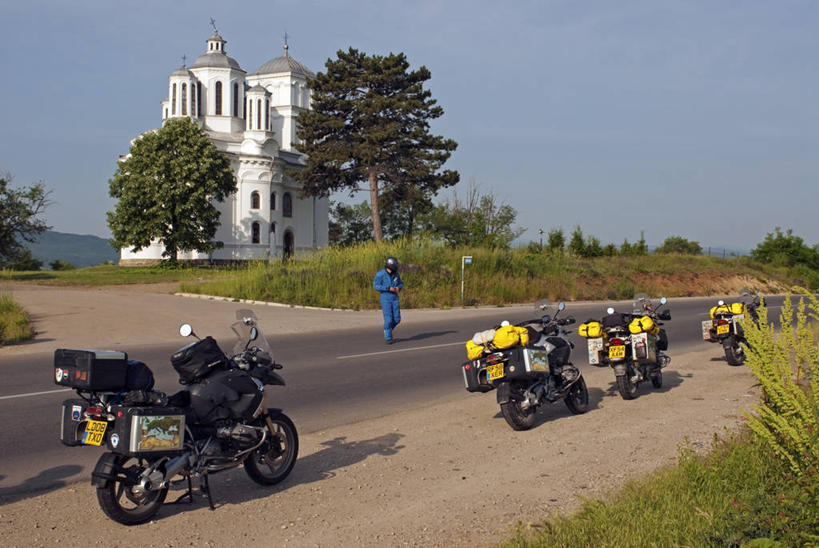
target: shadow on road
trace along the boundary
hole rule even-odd
[[[690,378],[694,376],[691,373],[681,374],[676,371],[670,371],[666,369],[662,375],[662,388],[654,388],[650,380],[645,380],[638,385],[637,398],[642,394],[646,394],[650,392],[665,393],[680,385],[684,382],[684,378]],[[612,380],[608,388],[605,392],[606,396],[620,397],[617,387],[616,380],[612,375]]]
[[[23,482],[15,486],[7,487],[0,487],[0,505],[7,504],[32,497],[64,487],[69,483],[64,480],[81,472],[84,467],[77,465],[61,465],[42,471],[36,476],[27,479]],[[0,481],[6,476],[0,475]]]
[[[303,458],[298,459],[290,476],[277,486],[265,487],[255,484],[244,472],[241,468],[214,475],[209,480],[211,493],[216,508],[230,504],[239,504],[252,500],[275,495],[293,486],[311,483],[335,477],[338,470],[365,460],[372,455],[390,456],[395,454],[406,446],[397,444],[404,434],[390,433],[378,437],[357,441],[347,441],[347,437],[339,437],[321,443],[324,448]],[[164,505],[156,519],[162,519],[198,507],[207,506],[207,499],[201,491],[194,486],[194,503],[190,504]],[[168,501],[173,501],[183,493],[183,488],[175,488],[168,496]]]
[[[458,331],[450,330],[445,331],[439,331],[426,333],[422,333],[414,335],[409,337],[403,338],[394,338],[394,343],[403,342],[417,341],[421,340],[436,337],[453,333],[455,333]]]

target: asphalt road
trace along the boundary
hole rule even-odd
[[[307,334],[283,337],[267,334],[277,361],[286,365],[281,372],[288,386],[268,388],[268,402],[291,415],[301,433],[317,431],[395,412],[402,409],[423,406],[448,398],[475,397],[494,398],[494,394],[470,394],[465,391],[459,365],[465,361],[464,342],[476,332],[493,327],[483,318],[463,320],[454,325],[450,321],[430,322],[423,326],[399,326],[396,330],[397,343],[386,347],[378,332],[371,329],[344,329],[337,326],[319,327]],[[55,489],[76,481],[88,479],[101,449],[89,447],[65,447],[58,441],[60,402],[75,395],[70,389],[62,389],[53,382],[53,355],[49,353],[2,358],[0,390],[0,412],[5,426],[0,431],[0,504],[24,498],[31,493]],[[701,338],[700,323],[717,298],[676,299],[669,303],[673,319],[665,324],[670,343],[668,353],[673,358],[669,369],[674,369],[673,356],[709,347]],[[181,389],[168,358],[174,351],[188,342],[180,338],[180,344],[125,349],[130,358],[143,361],[151,367],[156,377],[156,389],[171,393]],[[563,315],[573,315],[579,322],[603,316],[607,303],[569,303]],[[587,369],[584,340],[574,333],[571,338],[577,346],[573,354],[574,364]],[[499,307],[496,320],[520,321],[536,316],[532,314],[511,313]],[[776,314],[783,299],[771,298],[768,306]],[[630,311],[630,305],[623,302],[614,304],[621,311]],[[715,356],[723,354],[720,346],[712,345]],[[234,341],[219,341],[227,351]]]

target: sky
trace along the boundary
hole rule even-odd
[[[115,206],[107,190],[119,154],[127,153],[132,138],[161,124],[160,102],[167,97],[168,77],[186,54],[189,64],[204,51],[213,18],[231,56],[249,73],[281,54],[285,31],[292,56],[318,73],[326,61],[350,46],[370,54],[405,53],[413,69],[425,65],[432,74],[426,86],[446,113],[433,123],[433,132],[455,140],[459,147],[444,167],[461,172],[460,195],[470,182],[517,210],[517,226],[527,228],[520,242],[538,241],[538,230],[563,229],[567,235],[577,226],[606,243],[638,240],[642,231],[651,246],[674,234],[714,247],[750,250],[776,227],[791,228],[811,246],[819,241],[819,70],[819,1],[767,1],[552,1],[303,0],[234,2],[190,1],[0,0],[0,33],[5,47],[0,60],[0,173],[10,173],[19,187],[42,181],[52,196],[44,218],[57,231],[110,237],[105,214]],[[452,190],[443,190],[439,199],[452,199]]]

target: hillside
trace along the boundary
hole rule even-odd
[[[116,264],[119,259],[119,253],[111,247],[106,239],[91,235],[81,235],[51,231],[47,231],[39,237],[38,241],[27,245],[34,257],[43,262],[43,268],[47,269],[50,263],[59,259],[67,262],[79,268],[101,264],[111,261]]]

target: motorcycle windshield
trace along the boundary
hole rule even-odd
[[[633,300],[633,313],[640,314],[647,310],[652,308],[650,299],[647,293],[639,293],[634,295]]]
[[[241,353],[246,349],[255,346],[268,353],[272,359],[273,353],[266,338],[262,332],[258,324],[258,319],[253,311],[248,309],[241,309],[236,312],[237,321],[231,325],[231,328],[237,336],[233,349],[233,355]]]

